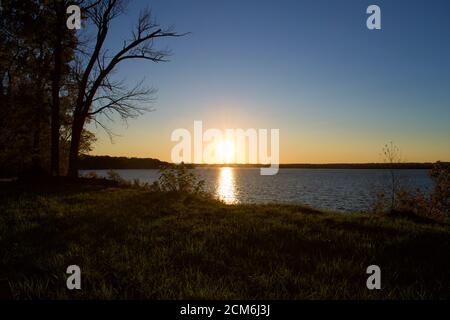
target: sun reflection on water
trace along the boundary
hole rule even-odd
[[[220,169],[217,182],[217,188],[216,192],[220,200],[228,204],[234,204],[238,203],[236,195],[234,169],[229,167],[224,167]]]

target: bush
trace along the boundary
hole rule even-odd
[[[384,213],[388,211],[389,211],[389,209],[388,200],[385,192],[379,192],[375,194],[374,200],[370,207],[370,212],[377,214]]]
[[[113,170],[109,170],[107,173],[107,179],[112,181],[123,187],[127,187],[139,189],[141,189],[140,188],[154,191],[157,189],[153,186],[155,185],[150,185],[149,183],[140,181],[140,179],[133,179],[133,181],[129,181],[121,177],[117,172]]]
[[[174,165],[161,169],[161,175],[158,181],[157,185],[159,189],[164,192],[171,192],[194,193],[204,193],[204,180],[200,180],[197,175],[194,174],[191,169],[187,167],[184,163],[178,165]]]
[[[407,188],[398,188],[395,192],[395,205],[390,208],[389,200],[385,193],[378,193],[372,206],[372,212],[377,213],[406,213],[431,218],[440,219],[450,217],[450,167],[437,162],[429,172],[430,177],[434,183],[434,187],[431,193],[427,196],[421,189],[411,190]]]
[[[113,170],[109,170],[107,173],[107,179],[118,183],[120,185],[127,185],[128,183],[127,181],[120,176],[117,172]]]
[[[416,190],[402,189],[396,192],[396,197],[397,201],[396,205],[392,211],[398,212],[405,213],[411,213],[415,215],[428,216],[427,212],[428,204],[427,198],[423,192],[419,189]]]
[[[441,162],[437,162],[434,167],[430,170],[429,174],[430,178],[434,181],[435,185],[434,189],[430,197],[429,202],[429,215],[435,215],[449,217],[450,215],[450,166],[444,166]]]
[[[99,177],[97,173],[95,172],[89,172],[83,176],[84,178],[91,179],[99,179]]]

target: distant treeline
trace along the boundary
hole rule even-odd
[[[291,168],[328,169],[430,169],[433,167],[433,163],[427,163],[396,163],[392,164],[386,163],[339,163],[317,164],[280,164],[279,167],[282,168]],[[234,167],[253,168],[268,167],[267,165],[255,164],[227,164],[226,167]],[[196,167],[220,167],[225,166],[218,164],[200,164]],[[446,166],[450,166],[450,162],[440,162]]]
[[[392,164],[386,163],[338,163],[334,164],[332,163],[330,164],[283,164],[279,166],[282,168],[321,168],[344,169],[393,169],[430,169],[433,167],[433,163],[396,163]],[[450,163],[444,162],[445,165],[450,165]]]
[[[80,169],[88,170],[99,169],[157,169],[163,167],[170,165],[168,162],[161,161],[157,159],[147,158],[134,158],[122,157],[100,156],[96,156],[82,155],[80,159],[79,165]]]
[[[171,165],[170,163],[151,158],[137,158],[102,156],[97,156],[83,155],[80,159],[80,169],[90,170],[91,169],[157,169],[162,167],[166,167]],[[388,169],[392,168],[397,169],[429,169],[433,167],[433,163],[397,163],[393,164],[383,163],[331,163],[327,164],[280,164],[280,168],[304,168],[319,169],[323,168],[332,169]],[[226,164],[227,167],[259,168],[265,166],[257,164]],[[213,164],[202,164],[188,165],[192,167],[221,167],[225,165]],[[446,166],[450,166],[450,162],[441,162]]]

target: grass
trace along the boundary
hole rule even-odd
[[[344,214],[320,211],[297,205],[226,205],[215,200],[196,196],[151,192],[140,189],[88,184],[64,185],[59,188],[46,186],[22,186],[12,182],[2,182],[0,196],[0,279],[7,279],[15,299],[450,299],[450,224],[360,214]],[[82,273],[82,289],[70,291],[66,287],[66,267],[72,264],[80,266]],[[373,264],[379,265],[381,269],[382,290],[371,290],[366,289],[366,267]]]

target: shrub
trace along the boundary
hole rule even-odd
[[[450,217],[450,167],[437,162],[429,172],[430,177],[434,183],[434,187],[431,193],[427,195],[420,189],[413,190],[406,188],[398,188],[395,192],[395,204],[392,208],[384,192],[378,193],[372,206],[372,212],[377,213],[406,213],[431,218],[440,219]]]
[[[113,170],[109,170],[107,173],[107,179],[118,183],[119,184],[127,184],[126,180],[123,179],[117,172]]]
[[[91,179],[99,179],[98,175],[96,174],[98,173],[91,171],[93,172],[89,172],[83,176],[86,178]]]
[[[376,214],[383,213],[387,211],[388,211],[389,204],[388,206],[388,200],[385,192],[379,192],[375,194],[375,197],[373,202],[370,207],[369,211]]]
[[[429,215],[435,215],[449,217],[450,215],[450,166],[444,166],[441,162],[437,162],[434,166],[429,173],[430,178],[434,181],[435,185],[430,197],[429,202]]]
[[[393,211],[405,213],[411,213],[415,215],[426,215],[428,205],[427,202],[427,198],[424,194],[420,189],[414,190],[406,189],[404,188],[397,191],[396,196],[397,201],[396,205],[393,210]]]
[[[159,190],[166,192],[198,193],[204,193],[204,180],[200,180],[197,175],[192,172],[192,169],[188,168],[184,163],[178,165],[174,165],[161,169],[161,175],[158,181],[158,186]]]

